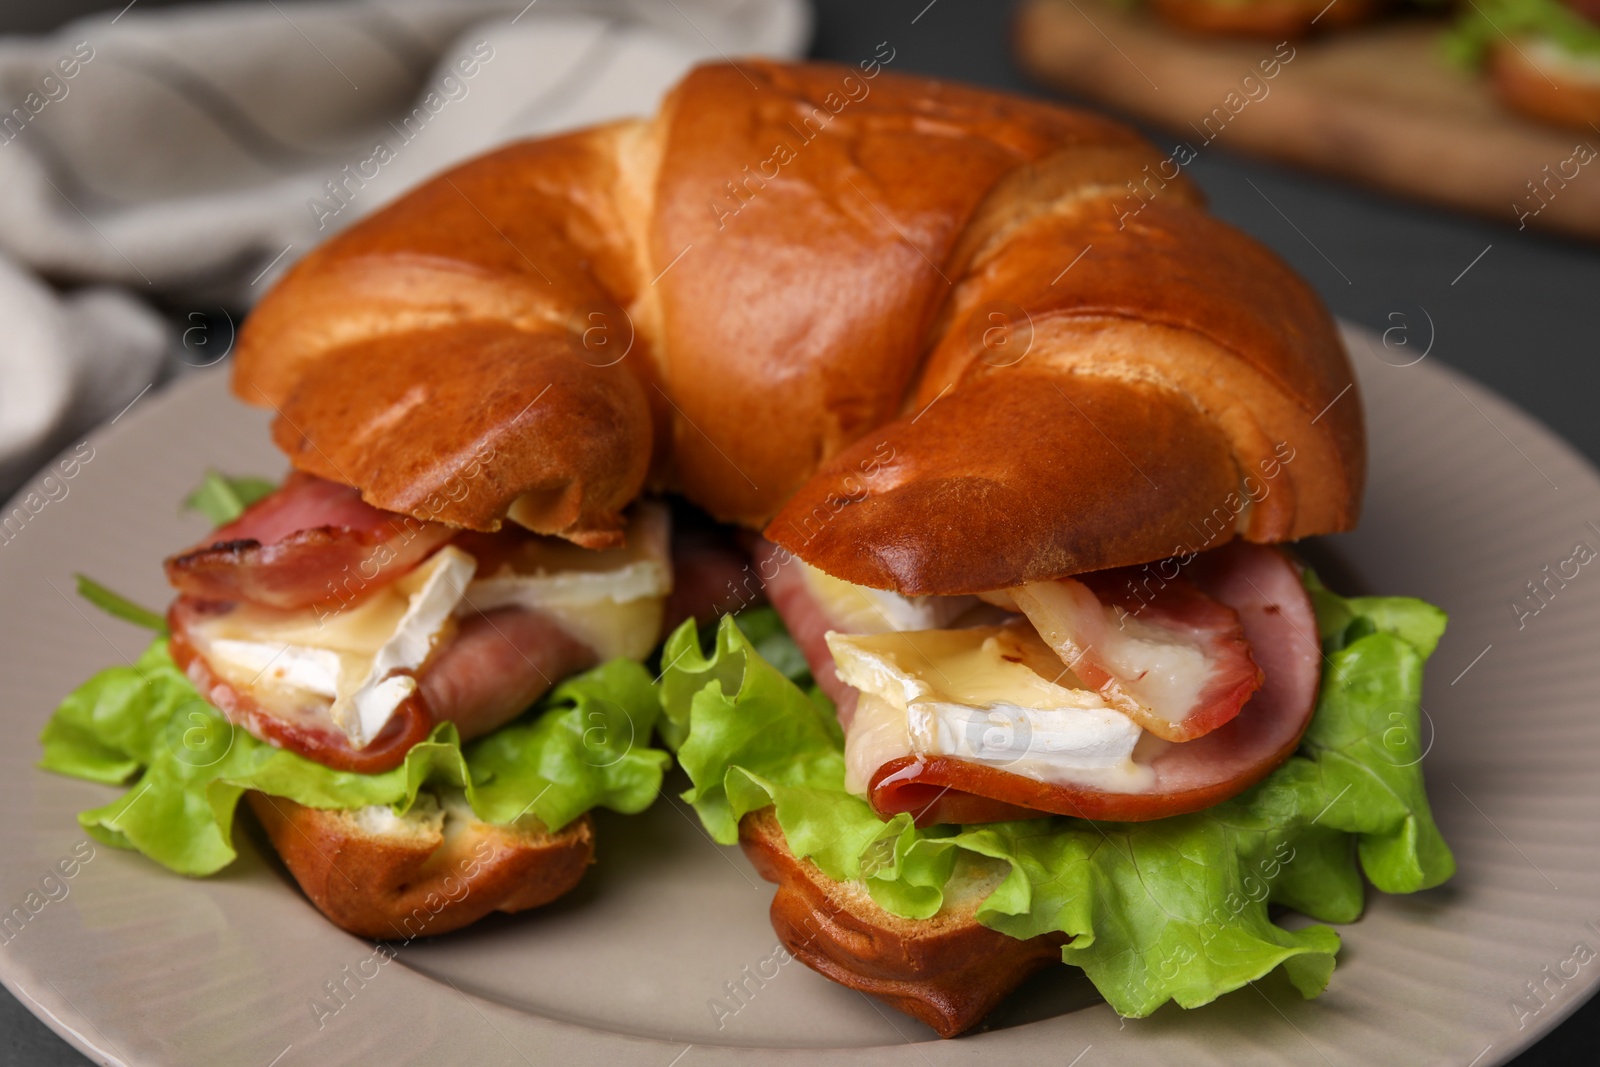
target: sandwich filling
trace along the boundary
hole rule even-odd
[[[1237,542],[1187,561],[1103,572],[970,597],[909,597],[851,586],[794,559],[778,569],[768,588],[824,690],[835,700],[845,738],[846,789],[870,799],[882,816],[910,810],[920,823],[987,821],[1055,813],[1130,820],[1157,818],[1210,806],[1260,780],[1292,752],[1312,713],[1321,664],[1311,603],[1292,564],[1275,549]]]
[[[636,507],[622,547],[593,551],[510,527],[494,534],[452,532],[447,542],[428,524],[370,509],[344,488],[301,475],[213,535],[213,543],[168,561],[175,582],[184,593],[168,612],[176,658],[210,701],[258,737],[337,767],[371,772],[394,766],[438,721],[454,722],[466,740],[489,732],[522,711],[562,677],[606,659],[642,660],[659,641],[665,601],[672,588],[667,512],[648,502]],[[303,577],[306,571],[323,578],[320,588]]]
[[[878,769],[907,754],[944,755],[1001,767],[1039,779],[1089,782],[1114,791],[1136,791],[1149,786],[1149,768],[1136,765],[1132,756],[1143,731],[1131,718],[1111,707],[1097,692],[1080,686],[1028,624],[1013,622],[1004,625],[869,635],[826,634],[840,678],[860,691],[846,743],[846,788],[865,796]]]

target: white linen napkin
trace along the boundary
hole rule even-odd
[[[359,3],[269,2],[109,13],[70,24],[49,38],[0,40],[0,323],[0,496],[8,495],[36,464],[133,400],[159,375],[216,360],[232,333],[224,317],[248,307],[288,265],[324,238],[439,170],[501,142],[653,110],[662,93],[697,61],[744,54],[798,55],[809,40],[810,12],[804,0],[395,0]],[[62,287],[92,285],[78,292],[52,290],[29,271]]]

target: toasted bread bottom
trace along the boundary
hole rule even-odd
[[[312,903],[336,925],[359,936],[389,940],[405,940],[449,932],[471,923],[494,910],[513,913],[550,902],[575,886],[594,857],[594,827],[587,813],[555,834],[538,825],[496,826],[478,822],[463,801],[447,799],[442,806],[423,801],[404,817],[395,817],[386,809],[320,810],[253,791],[246,798],[281,858]]]
[[[771,808],[745,815],[740,824],[740,843],[762,877],[779,885],[771,909],[771,923],[788,952],[814,970],[843,985],[877,997],[932,1027],[942,1037],[952,1037],[972,1027],[1026,978],[1051,962],[1060,962],[1060,946],[1070,938],[1057,933],[1020,941],[979,924],[975,911],[1004,872],[978,870],[956,873],[940,912],[926,920],[904,919],[882,909],[861,886],[833,881],[810,861],[794,857]]]

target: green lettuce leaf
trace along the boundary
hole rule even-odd
[[[170,658],[165,641],[157,639],[134,665],[101,671],[63,701],[42,732],[42,768],[109,784],[131,784],[125,795],[78,816],[88,834],[109,845],[135,849],[179,873],[205,876],[234,860],[233,815],[244,790],[253,789],[312,807],[345,809],[384,804],[403,815],[423,790],[462,789],[479,819],[505,825],[529,813],[554,831],[596,805],[630,814],[645,809],[656,797],[670,756],[648,744],[660,710],[654,685],[641,665],[617,660],[564,682],[524,717],[463,747],[453,724],[439,724],[428,739],[412,748],[401,766],[379,775],[337,771],[262,742],[229,723],[201,697]]]
[[[738,616],[738,625],[760,657],[801,688],[808,688],[812,682],[810,667],[798,645],[794,642],[777,611],[768,605],[740,612]]]
[[[80,573],[75,575],[77,593],[95,606],[110,615],[162,635],[167,633],[166,621],[161,615],[139,605]]]
[[[221,526],[238,518],[249,505],[273,492],[277,487],[273,481],[257,477],[229,477],[209,468],[200,485],[185,498],[183,507],[203,514],[216,526]]]
[[[907,814],[882,822],[863,799],[845,792],[842,740],[827,702],[806,693],[761,655],[732,619],[723,619],[707,655],[688,623],[670,637],[662,658],[663,727],[693,785],[685,794],[716,841],[733,844],[741,816],[771,805],[791,849],[836,880],[860,883],[886,911],[912,919],[938,913],[954,872],[982,864],[1005,875],[977,910],[981,923],[1020,939],[1055,931],[1071,935],[1062,960],[1083,969],[1118,1013],[1143,1017],[1171,999],[1186,1008],[1201,1005],[1280,968],[1306,997],[1326,987],[1340,942],[1332,928],[1318,924],[1291,930],[1272,921],[1269,905],[1282,905],[1324,922],[1353,922],[1364,908],[1363,875],[1382,891],[1411,893],[1450,878],[1455,864],[1431,817],[1422,783],[1419,701],[1422,666],[1443,630],[1443,612],[1411,598],[1339,598],[1308,576],[1328,654],[1317,712],[1298,753],[1255,788],[1207,811],[1145,823],[1111,824],[1059,817],[982,826],[914,828]],[[775,641],[767,619],[755,627],[764,642]]]

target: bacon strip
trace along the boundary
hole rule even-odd
[[[406,574],[455,534],[451,527],[380,510],[363,502],[357,489],[295,471],[277,491],[251,505],[237,520],[217,529],[205,543],[165,561],[169,582],[184,595],[210,601],[246,601],[281,609],[331,603],[348,605]]]
[[[888,762],[873,777],[869,799],[884,818],[902,811],[912,812],[918,824],[986,822],[1058,814],[1110,821],[1145,821],[1208,808],[1253,786],[1293,754],[1313,714],[1320,681],[1321,654],[1312,604],[1291,561],[1278,549],[1236,541],[1200,557],[1188,573],[1199,589],[1237,611],[1247,641],[1264,674],[1264,682],[1236,718],[1199,738],[1134,756],[1154,770],[1155,782],[1141,793],[1106,793],[1089,788],[1042,782],[997,768],[944,757],[906,757]]]
[[[511,606],[464,618],[454,639],[440,649],[421,674],[419,693],[437,720],[455,722],[464,741],[485,735],[514,719],[563,679],[596,664],[595,651],[571,637],[548,614]]]
[[[1089,688],[1152,734],[1170,741],[1185,742],[1210,732],[1233,718],[1262,683],[1262,675],[1251,655],[1237,612],[1209,596],[1181,573],[1170,578],[1144,573],[1145,568],[1123,568],[1049,582],[1031,583],[1010,591],[1012,598],[1072,671]]]

